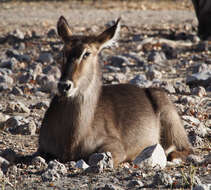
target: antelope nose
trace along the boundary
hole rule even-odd
[[[63,82],[59,82],[58,85],[58,89],[60,93],[64,93],[68,91],[68,89],[69,91],[71,87],[71,83]]]

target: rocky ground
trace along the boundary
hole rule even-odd
[[[108,190],[149,188],[154,189],[190,188],[199,189],[211,189],[211,57],[211,43],[206,41],[200,41],[196,34],[196,19],[192,7],[191,2],[187,1],[159,2],[161,1],[123,2],[108,2],[92,4],[92,2],[81,4],[70,1],[64,3],[58,2],[21,3],[17,2],[5,3],[0,3],[0,94],[0,189],[104,189]],[[105,84],[112,84],[129,82],[144,87],[154,86],[166,89],[175,104],[182,119],[190,140],[196,153],[188,157],[187,162],[168,162],[164,169],[145,167],[140,168],[130,163],[125,163],[116,169],[109,165],[111,158],[107,155],[103,155],[104,159],[100,170],[94,172],[87,170],[87,165],[82,161],[62,164],[55,160],[48,163],[42,158],[36,157],[28,163],[15,163],[21,155],[30,155],[36,152],[40,125],[45,111],[49,107],[49,102],[55,91],[55,87],[60,75],[59,64],[61,60],[61,52],[62,44],[55,31],[55,25],[58,18],[62,13],[70,22],[74,32],[78,34],[88,34],[101,31],[106,27],[112,24],[114,19],[120,16],[122,17],[122,26],[121,35],[118,47],[103,51],[98,58],[103,68],[103,79]]]

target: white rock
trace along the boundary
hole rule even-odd
[[[89,166],[85,161],[81,159],[82,160],[77,161],[75,167],[81,169],[86,170]]]
[[[151,146],[144,149],[136,158],[133,162],[136,165],[141,168],[144,167],[146,167],[157,168],[157,167],[162,169],[165,168],[165,167],[167,163],[167,159],[164,150],[160,144],[156,144],[156,145]]]

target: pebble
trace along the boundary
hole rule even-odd
[[[16,86],[15,85],[12,89],[11,93],[17,96],[23,95],[23,93],[22,89]]]
[[[152,84],[152,82],[147,80],[145,75],[142,74],[138,74],[140,75],[137,75],[131,80],[128,82],[134,85],[136,85],[140,87],[144,87],[147,88],[151,86]]]
[[[136,188],[144,186],[144,184],[139,180],[131,180],[127,185],[128,188]]]
[[[30,113],[30,109],[21,102],[19,101],[17,102],[9,102],[6,108],[6,112],[9,113],[15,112],[24,113]]]
[[[47,52],[41,52],[38,59],[38,62],[45,63],[53,63],[54,61],[52,54]]]
[[[57,160],[52,160],[54,161],[50,161],[47,168],[42,174],[41,176],[43,181],[45,182],[48,181],[50,182],[55,181],[61,178],[61,176],[65,175],[67,172],[67,170],[64,164],[59,163]]]
[[[41,177],[43,181],[44,182],[48,182],[46,181],[50,182],[55,181],[59,179],[60,179],[60,175],[54,170],[47,170],[43,173],[42,173]]]
[[[148,80],[161,79],[162,77],[162,73],[160,71],[152,69],[149,69],[146,74],[146,76]]]
[[[211,71],[204,71],[190,75],[188,75],[186,79],[186,83],[189,85],[196,86],[201,86],[208,87],[211,83]]]
[[[36,123],[35,125],[34,121],[31,121],[27,123],[19,126],[17,127],[16,132],[17,134],[28,135],[35,135],[36,131]]]
[[[10,59],[6,61],[7,60],[3,61],[2,60],[2,64],[1,62],[0,67],[9,69],[13,70],[18,68],[18,62],[16,58],[13,57],[11,58]]]
[[[198,97],[203,97],[207,95],[206,90],[204,87],[200,86],[198,87],[194,87],[191,91],[192,94],[195,95],[200,96]]]
[[[95,190],[122,190],[124,189],[119,186],[111,184],[107,184],[103,187],[102,187],[94,189]]]
[[[9,148],[4,150],[3,151],[1,154],[2,158],[3,157],[11,163],[14,163],[15,159],[16,161],[17,155],[16,153],[13,149]]]
[[[5,173],[6,173],[8,169],[10,164],[9,161],[4,158],[0,156],[0,170],[2,170],[4,174]]]
[[[173,183],[173,181],[172,177],[168,174],[164,172],[160,171],[155,173],[157,174],[155,176],[154,174],[153,180],[153,184],[157,186],[158,185],[164,185],[166,187],[171,187]]]
[[[45,159],[39,156],[37,156],[32,159],[32,164],[38,167],[42,167],[47,168],[48,164],[46,163]]]
[[[11,35],[19,40],[23,40],[24,38],[24,33],[19,29],[14,30],[11,34]]]
[[[48,33],[47,31],[47,36],[51,38],[52,37],[58,36],[57,35],[57,33],[55,28],[50,28],[52,29],[49,29]]]
[[[22,84],[28,83],[33,79],[33,75],[32,74],[28,72],[25,72],[21,75],[20,76],[18,79],[19,83]]]
[[[148,61],[151,61],[157,64],[164,63],[162,62],[166,61],[166,57],[164,53],[164,52],[153,51],[149,54],[148,59]]]
[[[185,94],[190,93],[190,89],[189,86],[188,86],[185,84],[180,82],[176,82],[175,84],[174,82],[174,87],[177,94]]]
[[[79,169],[86,170],[88,167],[89,169],[89,166],[85,161],[81,159],[82,160],[77,161],[75,167]]]
[[[59,174],[64,175],[67,173],[67,170],[64,164],[61,163],[56,160],[53,160],[48,163],[48,166],[47,171],[48,169],[53,170],[53,169],[57,171]]]
[[[130,65],[130,63],[126,57],[119,55],[115,55],[117,56],[112,56],[107,58],[107,62],[111,65],[117,67],[122,68],[123,66]]]
[[[92,172],[96,173],[100,173],[104,171],[106,169],[113,169],[113,161],[112,156],[110,152],[105,152],[107,153],[96,153],[92,154],[89,158],[89,162],[88,162],[91,168],[89,170],[90,173],[92,169]]]

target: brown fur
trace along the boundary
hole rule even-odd
[[[62,68],[62,74],[60,82],[72,81],[75,87],[78,87],[77,93],[68,97],[67,94],[72,91],[62,92],[53,98],[43,120],[40,131],[39,142],[39,152],[52,155],[63,161],[86,159],[93,153],[110,151],[113,157],[115,166],[124,161],[131,161],[145,148],[160,142],[166,151],[173,145],[182,155],[182,151],[187,151],[191,150],[191,145],[189,144],[187,136],[175,108],[164,91],[151,88],[147,89],[143,89],[131,84],[102,85],[101,76],[101,71],[97,56],[103,44],[112,39],[117,29],[119,21],[113,26],[98,36],[94,37],[77,37],[76,41],[67,40],[75,37],[68,37],[69,29],[65,29],[67,23],[62,16],[58,22],[58,30],[65,44],[65,50],[66,61]],[[89,54],[81,58],[84,48],[88,48]],[[64,30],[62,33],[61,28]]]

